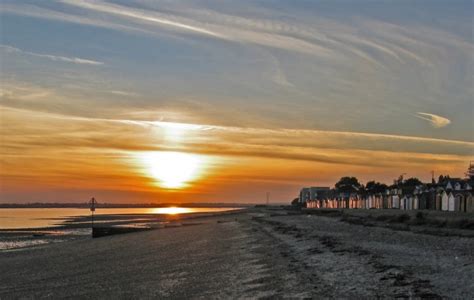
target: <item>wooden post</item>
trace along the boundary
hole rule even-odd
[[[93,235],[94,223],[94,214],[97,202],[94,197],[90,200],[89,205],[90,205],[91,217],[91,223],[92,233]]]

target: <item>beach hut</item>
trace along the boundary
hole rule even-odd
[[[447,193],[444,190],[443,193],[441,195],[441,210],[446,211],[448,210],[448,202],[449,198]]]
[[[455,198],[453,194],[451,193],[449,193],[448,198],[448,211],[455,211]]]
[[[468,193],[465,198],[466,202],[466,212],[474,212],[474,196],[470,193]]]
[[[381,209],[385,208],[386,207],[385,204],[386,204],[385,201],[385,197],[383,195],[379,195],[377,196],[378,202],[378,208]]]
[[[397,195],[392,195],[392,208],[400,209],[400,203],[399,196]]]
[[[422,204],[420,202],[420,209],[428,209],[435,210],[436,208],[436,195],[434,192],[428,191],[430,192],[424,192],[422,196],[424,200],[424,207],[421,207]]]
[[[442,193],[437,193],[435,197],[435,210],[441,210],[442,198]]]
[[[388,197],[385,195],[380,196],[382,197],[382,208],[386,209],[389,208],[390,208],[389,205]]]
[[[459,193],[455,195],[455,211],[460,211],[464,212],[466,211],[465,198],[463,194],[461,193]]]
[[[419,200],[418,196],[415,196],[413,199],[413,205],[412,209],[417,210],[419,209]]]
[[[407,201],[406,196],[403,196],[400,200],[400,209],[402,210],[406,210],[406,203]]]
[[[433,190],[426,193],[426,209],[436,210],[436,192]]]
[[[418,196],[417,195],[418,201],[418,209],[427,209],[427,200],[428,198],[427,193],[423,193]]]

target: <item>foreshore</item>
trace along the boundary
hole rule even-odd
[[[402,230],[376,223],[348,222],[347,217],[323,215],[285,209],[284,208],[248,208],[243,211],[185,220],[176,223],[188,225],[94,239],[89,238],[0,253],[0,299],[53,297],[108,298],[262,298],[270,297],[314,298],[423,297],[468,299],[474,297],[474,240],[469,229],[437,236],[421,230]]]

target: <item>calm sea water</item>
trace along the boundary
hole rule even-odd
[[[70,217],[87,216],[91,215],[89,209],[83,208],[16,208],[12,209],[6,208],[0,210],[0,229],[38,228],[43,227],[59,226],[66,219]],[[179,207],[165,207],[161,208],[98,208],[95,213],[97,215],[140,214],[176,214],[195,213],[218,212],[234,210],[239,208],[215,208],[201,207],[197,208]]]

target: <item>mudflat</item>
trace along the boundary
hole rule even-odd
[[[333,217],[300,213],[281,209],[255,208],[228,215],[218,215],[193,220],[193,225],[168,228],[95,239],[78,240],[0,253],[0,298],[78,297],[109,298],[253,298],[279,297],[306,298],[331,297],[344,298],[389,297],[419,297],[472,298],[474,294],[474,239],[469,236],[442,236],[383,227],[352,224]]]

